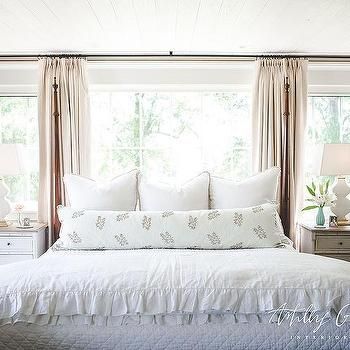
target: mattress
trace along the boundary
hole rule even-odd
[[[256,350],[272,349],[279,350],[313,350],[335,350],[348,349],[350,345],[349,339],[350,335],[349,325],[338,328],[332,322],[314,334],[312,325],[299,324],[292,327],[285,325],[278,326],[271,324],[234,324],[190,326],[161,326],[149,325],[137,326],[133,325],[116,327],[84,326],[71,327],[67,326],[42,326],[17,323],[16,325],[7,325],[0,328],[0,349],[24,349],[46,350],[55,349],[72,349],[137,350],[155,350],[159,349],[176,350],[199,350],[203,349],[218,350],[241,350],[245,349]]]

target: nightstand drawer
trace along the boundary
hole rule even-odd
[[[1,255],[0,253],[0,265],[8,264],[26,260],[32,260],[34,256],[25,254],[20,255],[16,254],[11,254]]]
[[[0,240],[0,252],[32,252],[33,247],[32,244],[32,238],[28,237],[1,237]]]
[[[348,236],[336,236],[338,237],[330,236],[321,236],[317,237],[316,242],[316,250],[324,250],[322,251],[331,250],[350,250],[350,235]]]

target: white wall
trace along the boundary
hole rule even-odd
[[[9,94],[14,95],[33,95],[37,94],[38,74],[38,62],[0,62],[0,95],[5,95]]]
[[[156,63],[148,62],[117,62],[105,63],[89,63],[89,77],[91,89],[102,89],[133,90],[135,89],[156,90],[231,90],[229,89],[249,90],[253,79],[254,62],[160,62]]]
[[[228,90],[233,89],[250,90],[254,77],[254,62],[160,62],[156,63],[148,62],[88,62],[88,73],[91,90],[111,89],[124,90],[132,90],[139,88],[150,90],[158,89],[165,90],[191,90],[195,89],[212,90]],[[309,63],[309,93],[314,94],[350,94],[350,63]],[[38,62],[0,62],[0,94],[36,94],[38,79]]]
[[[228,90],[232,89],[237,90],[250,90],[252,86],[254,77],[254,62],[160,62],[156,63],[146,62],[115,62],[107,63],[103,62],[89,63],[89,74],[90,86],[92,90],[99,89],[133,90],[138,88],[147,90],[151,89],[170,90]],[[309,94],[350,94],[350,62],[346,63],[323,63],[309,62]]]
[[[309,65],[309,94],[333,95],[332,94],[350,95],[350,62],[346,63],[314,63],[310,62]]]
[[[88,62],[88,73],[90,89],[95,90],[133,90],[137,89],[150,90],[217,90],[231,90],[229,89],[249,90],[253,79],[254,62],[220,62],[222,63],[184,62],[160,62],[156,63],[148,62]],[[4,95],[9,94],[36,94],[38,81],[38,62],[0,62],[0,94]]]

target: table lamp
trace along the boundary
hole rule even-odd
[[[350,188],[346,182],[345,175],[350,175],[350,144],[346,143],[342,144],[324,144],[320,168],[320,175],[325,176],[332,175],[337,176],[337,181],[333,188],[333,192],[336,197],[335,204],[330,210],[337,216],[338,225],[350,225],[350,222],[346,219],[346,215],[350,213],[350,201],[347,197],[350,192]]]
[[[14,175],[18,175],[23,173],[24,169],[22,155],[22,145],[18,144],[0,144],[0,227],[6,227],[9,225],[5,219],[6,216],[10,213],[11,209],[10,203],[7,198],[6,198],[9,192],[9,188],[5,184],[3,176]]]

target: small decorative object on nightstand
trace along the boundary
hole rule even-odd
[[[46,241],[45,238],[47,225],[40,223],[34,223],[32,228],[22,229],[18,228],[14,225],[0,228],[0,264],[4,264],[21,261],[22,260],[28,260],[37,258],[45,252]]]
[[[329,179],[324,183],[320,183],[317,187],[313,181],[310,186],[306,186],[308,191],[311,198],[307,198],[306,201],[314,203],[303,208],[303,211],[307,210],[318,209],[316,217],[316,227],[325,227],[325,218],[323,210],[324,206],[329,206],[333,203],[332,199],[332,195],[328,194],[329,184]]]
[[[329,219],[329,227],[338,227],[337,221],[337,217],[335,216],[330,216]]]
[[[19,228],[24,228],[26,229],[34,227],[32,226],[29,218],[28,217],[24,217],[26,218],[23,218],[23,225]]]
[[[299,239],[300,245],[300,251],[304,253],[308,253],[330,257],[348,261],[350,261],[350,226],[329,227],[321,228],[316,228],[312,225],[304,224],[299,224],[300,228],[300,235]]]
[[[16,204],[14,208],[14,212],[17,213],[17,227],[21,227],[22,225],[22,217],[21,215],[24,208],[24,205],[20,203],[19,203],[17,204]]]

